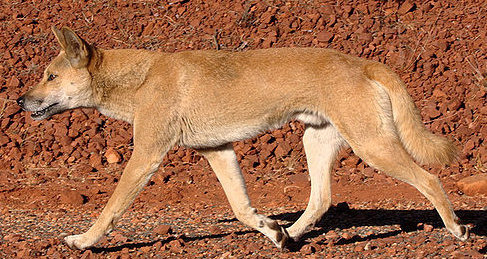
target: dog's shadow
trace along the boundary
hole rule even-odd
[[[318,228],[309,232],[303,236],[302,240],[318,237],[333,229],[346,229],[354,227],[371,226],[376,226],[399,225],[401,229],[383,233],[370,235],[363,237],[359,236],[355,236],[349,239],[339,239],[334,245],[340,245],[389,237],[397,235],[403,232],[412,232],[422,229],[422,224],[426,224],[431,225],[435,228],[444,228],[444,224],[436,210],[394,210],[372,209],[350,209],[346,203],[330,208],[330,209],[316,225]],[[474,225],[469,231],[479,236],[487,236],[487,211],[483,210],[459,210],[455,212],[461,220],[462,224]],[[304,211],[280,214],[270,217],[274,219],[295,222]],[[301,241],[291,245],[291,250],[300,249],[307,241]],[[479,252],[487,254],[487,246]]]
[[[371,209],[351,209],[344,203],[330,208],[323,218],[317,223],[316,228],[303,236],[302,241],[290,244],[288,248],[291,251],[298,251],[303,245],[307,244],[306,239],[317,237],[324,234],[333,229],[346,229],[354,227],[373,226],[399,225],[401,229],[379,234],[372,234],[364,237],[356,236],[349,239],[339,239],[334,245],[340,245],[389,237],[397,235],[403,232],[411,232],[421,229],[420,223],[431,225],[435,228],[443,228],[444,226],[436,210],[393,210]],[[483,210],[460,210],[455,213],[462,219],[462,223],[474,225],[469,231],[479,236],[487,236],[487,211]],[[177,238],[171,236],[167,238],[148,242],[131,243],[105,248],[91,248],[92,252],[97,253],[106,253],[120,251],[125,248],[134,249],[153,245],[160,240],[163,245]],[[212,239],[219,239],[232,234],[239,235],[243,235],[249,233],[258,233],[254,230],[250,230],[219,234],[207,235],[191,237],[182,236],[183,241],[188,242],[197,240]],[[272,216],[270,218],[284,221],[295,222],[304,211],[297,211],[299,212],[285,213]],[[218,222],[232,222],[237,220],[234,218],[221,220]],[[484,247],[480,252],[486,255],[487,251],[487,247]]]

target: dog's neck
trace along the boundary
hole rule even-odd
[[[126,121],[132,123],[134,111],[135,103],[134,104],[136,90],[143,85],[153,60],[150,56],[148,51],[140,50],[109,50],[93,49],[90,63],[88,67],[92,76],[92,87],[94,96],[94,107],[107,116]]]

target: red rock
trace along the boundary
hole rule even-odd
[[[129,259],[131,258],[130,254],[130,250],[126,247],[122,249],[121,252],[122,256],[121,254],[120,259]]]
[[[114,149],[112,148],[108,148],[104,155],[108,163],[112,164],[117,163],[119,163],[121,161],[121,157],[119,153]]]
[[[412,10],[415,5],[416,4],[408,0],[404,2],[399,8],[397,12],[402,15],[407,13]]]
[[[178,239],[177,240],[173,240],[168,243],[169,247],[170,246],[169,250],[174,253],[182,253],[184,245],[184,242],[182,240]]]
[[[312,254],[316,252],[316,248],[310,244],[307,244],[301,247],[300,252],[305,254],[308,255]]]
[[[4,134],[0,135],[0,146],[2,146],[10,142],[10,140],[7,135],[2,135]]]
[[[364,251],[365,245],[361,244],[357,244],[354,248],[355,253],[356,252],[360,252]]]
[[[424,224],[423,227],[423,229],[427,232],[432,232],[434,228],[433,226],[428,224]]]
[[[328,239],[335,239],[339,238],[339,236],[335,231],[331,230],[327,232],[325,236],[327,240]]]
[[[99,169],[102,167],[102,158],[100,154],[95,152],[90,155],[90,158],[89,162],[92,167]]]
[[[31,249],[27,247],[26,247],[22,249],[18,252],[17,253],[17,258],[29,258],[32,256],[30,255]]]
[[[487,195],[487,174],[477,174],[479,175],[475,175],[464,178],[457,182],[457,185],[461,191],[465,194],[469,196],[483,195]]]
[[[8,117],[21,111],[21,107],[16,104],[9,103],[3,111],[3,116]]]
[[[161,225],[157,226],[157,227],[153,229],[153,232],[159,235],[164,235],[168,234],[172,232],[172,227],[169,225]]]
[[[142,247],[138,250],[141,250],[139,251],[145,254],[149,253],[151,251],[152,247],[153,246],[146,246]]]
[[[456,250],[458,251],[454,251],[450,254],[451,258],[460,259],[470,258],[464,253],[461,253],[463,252]]]
[[[7,234],[9,235],[5,235],[3,239],[6,241],[10,242],[11,243],[15,243],[22,239],[22,236],[19,234]]]
[[[113,237],[111,241],[114,243],[123,243],[127,242],[128,238],[125,236],[120,232],[117,231],[111,234],[113,234]]]
[[[306,173],[298,173],[291,175],[288,179],[294,184],[300,186],[309,186],[309,175]]]
[[[432,103],[430,103],[430,104],[423,108],[423,109],[427,115],[430,119],[436,118],[441,115],[440,111],[436,108],[436,104]]]
[[[162,242],[161,241],[157,241],[153,246],[155,251],[159,251],[160,250],[162,246]]]
[[[447,50],[449,47],[449,42],[445,39],[440,39],[435,43],[436,47],[440,50],[439,51],[443,52],[447,51]]]
[[[319,32],[316,36],[317,40],[320,42],[330,42],[330,41],[333,37],[333,33],[332,33],[328,31],[321,31],[323,32]]]
[[[433,96],[436,97],[447,97],[447,96],[442,90],[438,89],[434,89],[433,92]]]
[[[59,198],[61,203],[75,205],[81,205],[84,203],[84,199],[80,192],[79,192],[75,190],[65,190],[60,193]]]
[[[90,250],[86,250],[86,252],[85,250],[81,256],[81,259],[90,259],[95,258],[95,257],[92,251]]]
[[[12,88],[16,88],[20,86],[20,81],[16,76],[12,76],[9,80],[7,84],[8,87]]]
[[[463,153],[467,153],[475,148],[475,140],[473,139],[469,139],[465,144],[463,149]]]
[[[275,38],[269,37],[267,37],[262,43],[262,47],[265,48],[270,48],[275,41]]]
[[[208,229],[212,235],[220,234],[222,233],[222,229],[219,226],[213,225],[209,227],[208,228]]]
[[[291,147],[287,141],[283,141],[279,143],[274,151],[274,153],[278,158],[283,157],[288,155],[291,150]]]

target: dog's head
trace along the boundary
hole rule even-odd
[[[93,105],[93,91],[91,86],[92,82],[92,78],[89,72],[88,67],[94,49],[70,29],[65,27],[59,30],[54,27],[52,29],[62,49],[59,55],[51,62],[45,70],[43,78],[39,84],[34,87],[24,95],[17,99],[17,103],[26,111],[32,111],[31,115],[33,119],[38,120],[48,118],[53,115],[69,109],[80,107],[89,107]]]

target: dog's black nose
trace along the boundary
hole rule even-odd
[[[25,98],[23,97],[25,96],[20,96],[22,97],[19,97],[16,101],[19,106],[23,107]]]

